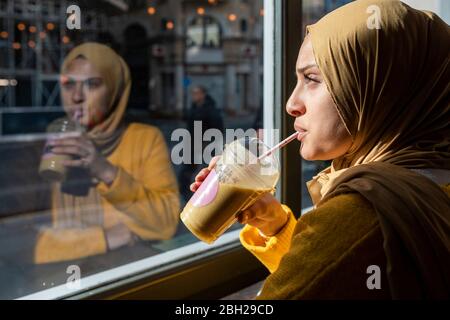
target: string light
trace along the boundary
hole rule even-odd
[[[36,26],[30,26],[29,29],[30,34],[31,33],[35,33],[37,30]]]
[[[202,15],[206,14],[205,13],[205,9],[202,7],[198,7],[197,10],[197,14]]]
[[[234,14],[229,14],[228,16],[228,20],[232,22],[236,21],[237,20],[237,16]]]
[[[47,22],[46,28],[47,26],[47,30],[51,31],[55,29],[55,25],[53,23],[49,22],[48,24]]]
[[[168,21],[166,24],[166,28],[169,30],[175,29],[174,28],[174,23],[172,21]]]
[[[17,50],[21,49],[21,44],[17,42],[14,42],[12,45],[13,49]]]
[[[64,36],[62,37],[62,41],[64,44],[68,44],[70,42],[70,38],[68,36]]]
[[[150,15],[154,15],[156,12],[156,8],[151,6],[152,7],[148,7],[147,9],[147,13]]]
[[[31,40],[29,42],[28,40],[28,45],[29,47],[34,49],[36,46],[36,45],[35,41]]]
[[[1,32],[0,33],[0,37],[4,38],[4,39],[8,38],[8,34],[9,35],[7,31],[3,31]]]
[[[17,26],[18,30],[23,31],[27,28],[26,27],[24,23],[19,23]]]

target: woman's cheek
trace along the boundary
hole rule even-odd
[[[106,113],[105,108],[101,107],[101,103],[100,105],[99,103],[94,101],[90,101],[88,105],[88,111],[89,109],[88,118],[88,124],[87,124],[89,128],[90,129],[94,127],[103,121],[104,121],[105,115]]]

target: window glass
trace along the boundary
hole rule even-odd
[[[262,129],[262,99],[263,1],[180,1],[176,0],[118,1],[0,0],[0,161],[0,299],[16,298],[63,285],[78,275],[83,278],[149,257],[158,257],[199,241],[180,221],[179,214],[192,195],[189,186],[197,172],[209,162],[202,152],[209,142],[202,139],[206,129],[216,129],[224,133],[226,129]],[[184,129],[200,146],[200,155],[192,153],[188,163],[179,161],[180,140],[173,133]],[[194,121],[202,121],[198,132]],[[236,223],[228,232],[241,228]],[[192,164],[195,156],[199,156],[199,163]],[[184,151],[191,153],[191,144]]]

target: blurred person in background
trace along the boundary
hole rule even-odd
[[[190,196],[189,190],[189,186],[193,176],[204,164],[193,163],[196,157],[203,160],[203,152],[205,145],[203,144],[210,142],[204,142],[202,138],[205,131],[209,129],[217,129],[223,134],[225,133],[224,126],[224,121],[222,111],[217,106],[215,101],[208,92],[206,88],[200,85],[196,85],[191,88],[192,102],[190,108],[184,111],[183,117],[190,135],[191,137],[191,144],[189,147],[191,151],[191,163],[183,164],[181,172],[181,181],[180,183],[185,200],[188,200]],[[196,137],[194,128],[196,124],[202,128],[200,137]],[[196,144],[201,147],[196,150],[194,138],[197,139],[201,139],[201,142]]]

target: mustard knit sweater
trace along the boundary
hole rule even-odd
[[[241,243],[267,267],[271,273],[267,279],[258,299],[391,299],[386,274],[386,259],[383,248],[383,238],[376,214],[370,203],[357,193],[350,193],[337,196],[331,199],[318,208],[307,213],[297,220],[288,207],[282,206],[289,215],[288,224],[276,235],[266,239],[261,236],[257,229],[248,225],[243,228],[240,235]],[[377,265],[381,271],[381,289],[368,289],[367,282],[373,271],[368,270],[368,266]],[[450,196],[450,184],[441,187]]]
[[[107,251],[107,244],[104,230],[111,230],[120,225],[125,225],[129,232],[143,239],[149,239],[158,240],[171,238],[175,232],[178,224],[179,204],[178,188],[176,178],[173,172],[169,155],[163,136],[157,127],[134,123],[129,125],[119,145],[107,159],[118,168],[118,174],[110,186],[100,182],[96,187],[101,196],[104,215],[102,226],[79,229],[63,229],[51,228],[43,230],[39,235],[35,249],[35,263],[43,263],[76,259],[82,257],[103,253]],[[53,218],[56,220],[57,210],[52,208]]]

